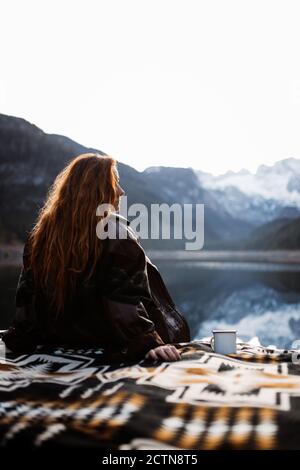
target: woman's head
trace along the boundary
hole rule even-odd
[[[35,279],[41,287],[51,291],[51,300],[58,312],[62,310],[66,297],[71,294],[75,286],[76,275],[87,272],[87,278],[91,275],[101,255],[101,241],[97,238],[96,231],[97,219],[96,210],[99,205],[104,203],[109,204],[117,210],[120,196],[124,193],[120,186],[116,162],[112,157],[91,153],[80,155],[71,161],[61,172],[54,181],[37,221],[30,235],[31,254],[30,263]]]

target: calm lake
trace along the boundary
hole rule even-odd
[[[257,335],[263,345],[274,345],[285,348],[290,347],[293,341],[300,338],[300,264],[289,264],[238,262],[164,260],[150,258],[159,269],[179,309],[185,316],[189,323],[193,339],[198,339],[210,335],[213,328],[234,328],[238,330],[238,337],[245,340]],[[14,267],[0,267],[0,309],[1,313],[0,330],[8,327],[14,313],[14,303],[15,287],[18,279],[20,268]]]

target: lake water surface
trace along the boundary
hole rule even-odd
[[[300,338],[300,266],[265,263],[197,262],[177,262],[156,261],[156,265],[160,270],[179,309],[185,316],[189,322],[193,339],[198,339],[211,335],[211,329],[237,328],[239,338],[247,340],[257,335],[263,345],[268,345],[272,344],[284,348],[290,347],[293,341]]]
[[[300,338],[300,264],[290,264],[262,263],[203,261],[158,260],[151,259],[159,269],[179,309],[185,316],[189,323],[193,339],[198,339],[211,334],[211,330],[215,328],[237,328],[239,338],[247,340],[257,335],[263,345],[273,344],[283,348],[290,347],[293,341]],[[14,303],[15,289],[20,271],[20,267],[0,267],[0,329],[8,328],[14,313]]]

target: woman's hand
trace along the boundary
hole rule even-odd
[[[180,360],[181,356],[179,352],[174,345],[167,344],[165,345],[159,346],[155,348],[150,350],[145,356],[146,359],[153,359],[155,360],[162,359],[166,361],[173,361]]]

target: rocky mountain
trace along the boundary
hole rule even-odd
[[[216,176],[197,170],[197,174],[204,187],[216,189],[223,189],[227,187],[233,186],[237,188],[245,194],[262,196],[266,199],[271,199],[283,201],[287,205],[300,204],[300,193],[296,184],[290,182],[300,177],[300,159],[292,158],[288,158],[277,162],[272,166],[263,165],[259,166],[255,174],[244,169],[238,172],[229,171],[222,175]]]
[[[0,175],[1,179],[0,200],[0,242],[23,241],[26,233],[32,226],[49,188],[55,177],[68,161],[78,154],[95,150],[87,148],[63,136],[44,133],[41,129],[23,119],[8,116],[0,115]],[[127,165],[119,163],[119,171],[124,189],[128,197],[128,204],[139,202],[144,204],[150,209],[151,203],[205,203],[205,247],[216,246],[224,240],[239,238],[240,234],[248,233],[252,225],[234,218],[219,205],[217,200],[206,190],[202,188],[197,177],[192,169],[180,168],[161,168],[157,171],[150,169],[140,173]],[[182,240],[144,240],[145,247],[171,249],[184,247]],[[104,155],[104,151],[96,151]]]
[[[300,217],[294,219],[286,217],[269,222],[263,225],[252,232],[247,239],[241,242],[240,249],[257,250],[300,250]]]
[[[290,158],[278,162],[271,166],[261,165],[255,174],[245,170],[238,172],[229,171],[223,175],[216,176],[200,171],[196,172],[201,185],[217,197],[220,205],[234,217],[245,220],[254,225],[258,226],[276,219],[289,216],[294,218],[300,216],[300,159]]]
[[[48,190],[56,175],[73,156],[88,150],[79,144],[63,136],[47,134],[34,125],[22,119],[8,116],[0,115],[0,177],[1,181],[0,192],[0,241],[24,240],[26,231],[30,229],[41,206]]]
[[[230,172],[218,177],[188,168],[151,167],[141,172],[119,162],[119,173],[128,198],[128,204],[139,203],[145,204],[150,213],[152,203],[189,204],[203,203],[205,207],[205,249],[233,248],[243,245],[248,247],[269,246],[263,241],[284,223],[300,217],[300,194],[299,190],[300,170],[300,161],[293,158],[276,163],[273,167],[261,166],[255,175],[245,170],[238,173]],[[44,133],[41,129],[23,119],[0,114],[0,242],[5,243],[24,240],[26,233],[32,226],[49,188],[58,172],[73,158],[79,154],[91,151],[104,152],[96,149],[87,148],[64,136]],[[186,240],[148,240],[141,241],[145,248],[160,249],[183,249]],[[295,246],[281,234],[279,246],[287,242],[289,246]]]
[[[208,243],[206,247],[211,246],[218,245],[219,243],[237,239],[245,236],[253,226],[246,221],[240,220],[233,216],[229,212],[219,205],[216,197],[200,185],[196,174],[191,168],[149,167],[142,174],[144,180],[152,187],[156,194],[161,194],[164,200],[169,204],[178,202],[185,204],[195,204],[200,203],[204,204],[205,210],[205,238]]]

